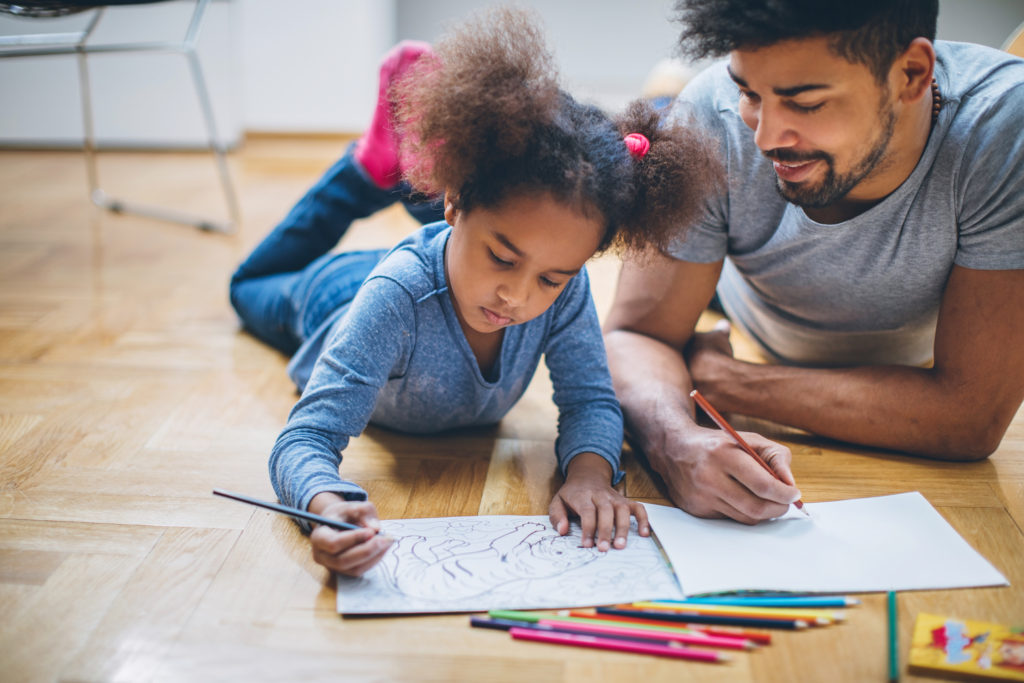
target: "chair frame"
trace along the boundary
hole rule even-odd
[[[115,213],[129,213],[193,226],[205,231],[233,233],[239,222],[238,202],[227,163],[226,150],[217,135],[212,105],[196,49],[201,24],[210,0],[197,0],[182,41],[161,41],[128,43],[92,44],[88,42],[104,14],[107,6],[87,7],[92,14],[84,28],[77,32],[57,33],[38,33],[0,37],[0,59],[63,55],[76,55],[77,59],[84,133],[83,150],[86,163],[90,199],[95,205]],[[228,222],[217,221],[169,208],[121,200],[108,195],[100,186],[91,91],[87,58],[88,54],[159,52],[181,54],[186,59],[206,127],[209,149],[214,156],[229,216]]]

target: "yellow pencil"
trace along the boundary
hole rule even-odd
[[[652,609],[686,613],[731,615],[786,619],[801,619],[821,625],[825,625],[845,620],[847,615],[833,610],[804,608],[776,608],[677,603],[664,603],[653,601],[632,603],[634,607],[642,609]]]

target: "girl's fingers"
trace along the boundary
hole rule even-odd
[[[597,522],[597,512],[593,504],[588,505],[581,505],[581,509],[575,511],[579,514],[582,536],[582,547],[589,548],[594,546],[594,538]]]
[[[613,545],[617,550],[626,547],[631,518],[631,505],[623,500],[621,503],[614,506],[615,523]]]
[[[646,510],[643,504],[637,501],[631,501],[629,507],[632,515],[636,518],[639,536],[650,536],[650,526]]]
[[[563,536],[567,534],[570,528],[568,516],[568,511],[560,496],[556,495],[549,506],[549,520],[558,533]]]
[[[608,551],[611,547],[613,534],[618,520],[616,506],[607,500],[596,503],[596,541],[598,549],[603,552]]]

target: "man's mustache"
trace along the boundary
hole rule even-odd
[[[785,148],[776,148],[763,153],[768,159],[784,163],[803,162],[818,160],[823,160],[831,163],[832,159],[831,155],[821,151],[814,151],[802,152]]]

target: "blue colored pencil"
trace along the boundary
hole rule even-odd
[[[659,602],[679,604],[718,605],[758,607],[825,608],[841,608],[861,604],[859,599],[843,596],[790,596],[754,597],[724,596],[722,597],[694,597],[683,600],[659,600]]]
[[[733,616],[700,614],[660,610],[636,610],[601,607],[597,607],[596,612],[600,614],[606,614],[624,617],[680,623],[728,625],[759,628],[798,630],[808,628],[808,623],[803,620],[788,620]]]

